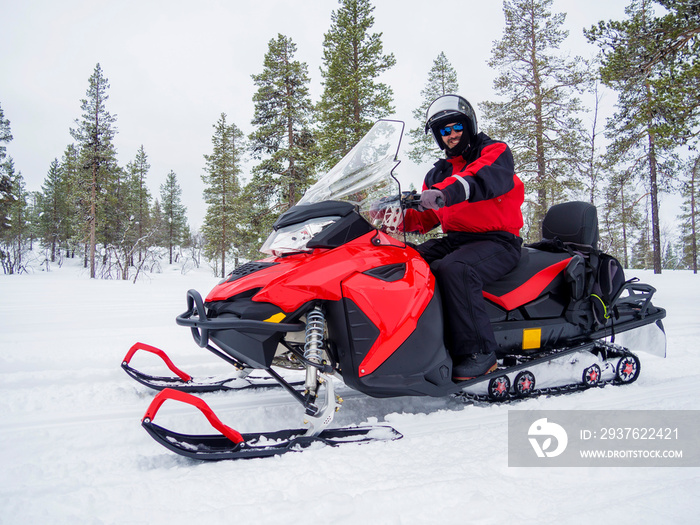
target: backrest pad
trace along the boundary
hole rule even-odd
[[[542,239],[551,240],[557,238],[566,243],[573,243],[590,246],[597,250],[599,235],[596,207],[589,203],[580,201],[574,201],[553,205],[546,214],[542,224]]]

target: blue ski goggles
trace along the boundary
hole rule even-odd
[[[453,132],[451,131],[458,132],[462,132],[464,129],[464,125],[461,123],[456,123],[451,126],[445,126],[439,129],[440,134],[444,137],[448,136]]]

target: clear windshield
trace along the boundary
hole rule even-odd
[[[307,190],[298,205],[311,204],[327,200],[335,200],[351,202],[359,206],[361,212],[366,212],[372,202],[386,196],[399,194],[399,185],[391,176],[391,172],[399,163],[396,159],[404,127],[403,122],[382,120],[377,122],[363,138],[346,156],[316,183]]]
[[[356,146],[335,166],[316,183],[307,190],[297,206],[311,205],[325,201],[344,201],[357,205],[361,214],[372,224],[377,227],[383,227],[384,231],[396,230],[397,217],[403,217],[399,202],[400,192],[399,184],[391,175],[394,168],[398,165],[397,156],[404,127],[404,123],[397,121],[378,121]],[[261,248],[261,252],[277,256],[308,251],[309,241],[331,224],[339,220],[339,215],[302,220],[274,230]],[[377,212],[381,207],[381,213],[377,217]]]

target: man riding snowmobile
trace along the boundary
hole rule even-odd
[[[524,198],[523,184],[515,173],[512,153],[505,143],[493,140],[484,133],[479,133],[476,115],[470,103],[460,95],[445,95],[436,99],[430,106],[426,114],[425,133],[432,132],[437,144],[446,154],[446,159],[439,160],[424,178],[419,210],[407,210],[403,225],[403,231],[425,233],[440,225],[446,236],[417,245],[417,250],[430,265],[440,287],[445,313],[447,345],[454,361],[452,372],[454,380],[461,381],[493,371],[497,363],[496,352],[497,346],[483,297],[483,285],[496,281],[514,268],[520,259],[522,240],[518,235],[523,224],[521,209]]]

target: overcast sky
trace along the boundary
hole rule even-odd
[[[177,174],[192,228],[200,227],[205,210],[202,194],[203,155],[211,152],[212,128],[222,112],[248,135],[252,130],[254,84],[250,75],[261,73],[268,42],[280,33],[291,38],[297,45],[297,60],[307,63],[314,103],[322,93],[320,72],[323,36],[330,26],[331,12],[339,7],[337,0],[218,0],[181,1],[177,0],[0,0],[0,103],[15,139],[7,145],[7,151],[24,177],[28,190],[39,190],[54,157],[59,159],[72,139],[69,130],[81,115],[80,102],[86,95],[89,78],[98,62],[110,84],[107,110],[116,117],[116,145],[119,164],[125,167],[142,144],[150,161],[149,185],[155,198],[170,169]],[[457,0],[450,2],[427,0],[373,0],[375,23],[371,31],[383,33],[384,52],[394,54],[398,63],[380,79],[393,88],[397,118],[415,128],[411,113],[421,102],[420,92],[436,57],[443,51],[458,74],[461,94],[475,105],[493,98],[492,85],[495,74],[487,65],[492,43],[502,37],[504,24],[501,0]],[[602,20],[622,19],[628,0],[554,0],[554,11],[567,13],[566,29],[571,33],[563,47],[587,59],[598,50],[586,42],[581,31]],[[403,164],[404,172],[419,183],[428,166],[414,167]]]

